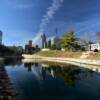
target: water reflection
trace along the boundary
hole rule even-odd
[[[16,65],[19,66],[22,64],[21,60],[23,59],[19,58],[7,58],[2,62],[6,65],[5,66],[9,65],[16,66]]]
[[[70,87],[75,87],[75,85],[76,81],[81,80],[88,79],[88,78],[93,76],[93,71],[88,69],[80,68],[77,66],[69,65],[61,64],[63,65],[56,64],[56,66],[51,64],[52,65],[44,63],[39,64],[36,62],[32,63],[34,62],[31,63],[24,63],[24,67],[28,69],[27,70],[33,73],[38,80],[46,80],[44,79],[48,76],[51,76],[52,78],[59,77],[63,78],[67,85],[72,86]]]
[[[69,64],[62,64],[54,63],[31,61],[33,62],[26,62],[22,63],[21,60],[17,59],[9,60],[8,58],[4,63],[0,65],[6,67],[2,67],[5,69],[6,74],[11,82],[13,82],[14,86],[14,87],[19,94],[16,98],[16,100],[86,100],[94,100],[94,98],[97,100],[99,100],[100,98],[100,74],[95,72],[99,70],[94,71],[89,69],[89,68],[93,68],[95,66],[90,66],[86,67],[82,65],[80,67],[71,65]]]
[[[24,67],[27,68],[28,72],[32,72],[39,80],[44,80],[46,76],[50,75],[50,76],[54,77],[54,70],[51,68],[47,68],[51,66],[44,64],[39,65],[38,63],[24,63]]]

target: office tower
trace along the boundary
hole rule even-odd
[[[2,34],[3,34],[1,30],[0,32],[0,44],[2,44]]]
[[[46,48],[47,47],[46,36],[44,33],[41,35],[42,43],[42,48]]]

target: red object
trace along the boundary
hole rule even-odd
[[[88,51],[88,55],[91,56],[97,54],[93,51]]]

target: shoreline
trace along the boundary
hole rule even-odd
[[[19,58],[20,59],[24,57],[21,56],[7,56],[3,57],[0,57],[0,62],[6,60],[6,59],[10,59]]]
[[[76,63],[89,65],[93,65],[100,66],[100,60],[93,60],[80,58],[69,58],[55,57],[45,57],[37,55],[31,55],[23,54],[22,57],[26,59],[39,59],[45,61],[50,61],[57,62],[68,63],[66,62],[72,63]]]
[[[91,65],[79,63],[69,61],[63,62],[65,61],[55,61],[57,62],[53,61],[49,61],[51,60],[47,61],[47,60],[39,59],[33,58],[35,59],[23,59],[22,62],[25,63],[32,63],[37,62],[35,63],[40,63],[45,66],[41,66],[43,67],[48,67],[48,62],[49,64],[52,63],[57,65],[58,63],[58,65],[60,64],[64,65],[63,64],[65,65],[68,64],[80,67],[81,68],[86,68],[92,71],[94,71],[100,73],[100,67],[97,65]]]

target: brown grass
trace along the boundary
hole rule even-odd
[[[62,57],[75,58],[79,58],[82,54],[82,52],[76,52],[62,51],[41,51],[36,54],[38,55],[48,57]]]
[[[100,60],[100,52],[98,53],[97,53],[94,55],[88,57],[88,59],[95,60]]]

